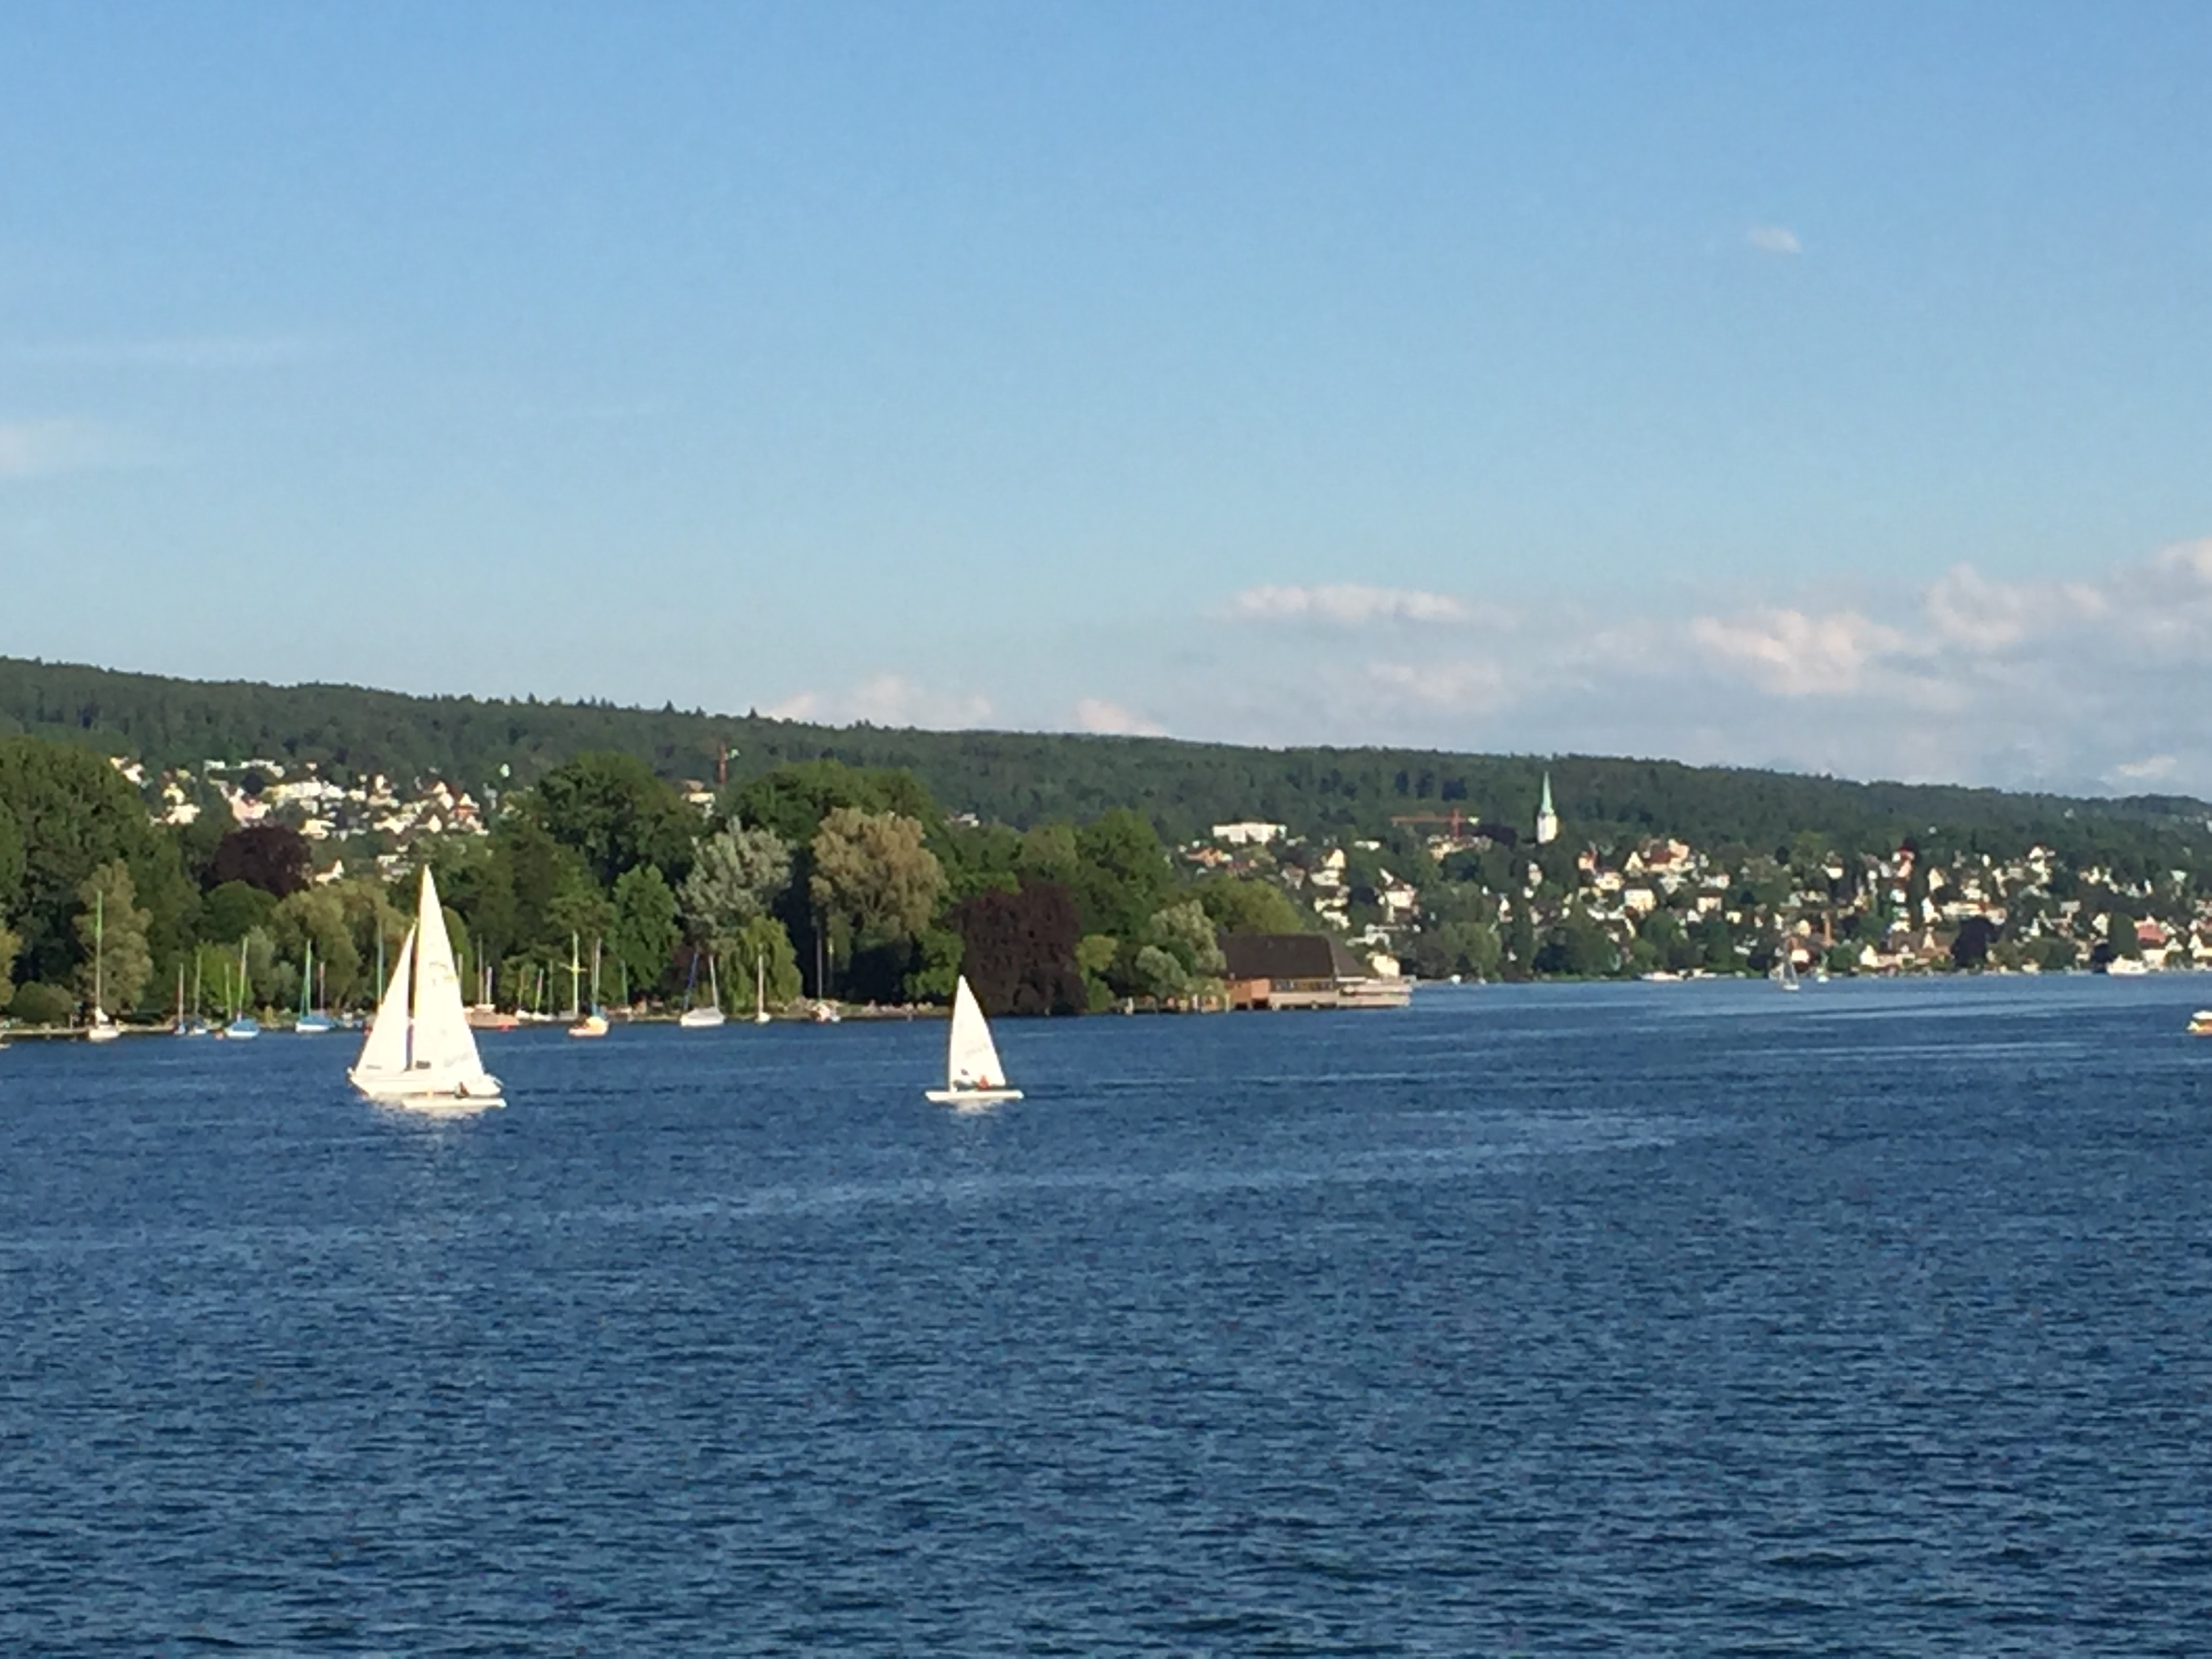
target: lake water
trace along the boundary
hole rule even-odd
[[[17,1047],[0,1057],[0,1650],[13,1653],[2203,1653],[2212,1642],[2212,1049],[2181,1030],[2212,982],[2180,977],[1926,983],[1433,989],[1405,1012],[1006,1024],[1000,1043],[1028,1102],[975,1117],[927,1106],[943,1025],[623,1030],[596,1045],[540,1033],[486,1039],[513,1104],[469,1122],[416,1121],[370,1109],[343,1087],[352,1038]]]

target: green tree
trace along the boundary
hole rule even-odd
[[[923,929],[917,941],[917,960],[907,980],[908,997],[915,1001],[947,1002],[953,997],[962,965],[963,945],[962,935],[952,928],[932,925]]]
[[[80,747],[18,737],[0,738],[0,815],[10,819],[9,845],[21,848],[21,873],[7,921],[20,937],[24,977],[57,984],[70,978],[82,957],[75,927],[82,884],[100,866],[119,860],[129,866],[137,904],[149,914],[145,940],[157,963],[182,949],[197,899],[184,875],[175,841],[155,829],[137,792],[101,757]],[[15,856],[0,854],[12,867]]]
[[[1577,911],[1569,911],[1552,930],[1536,956],[1535,965],[1540,973],[1578,977],[1598,977],[1616,972],[1620,958],[1612,939],[1596,921]]]
[[[1739,971],[1742,960],[1736,955],[1734,940],[1725,917],[1717,912],[1707,915],[1692,931],[1691,937],[1699,953],[1699,964],[1710,971],[1726,974]]]
[[[1014,872],[1024,880],[1055,882],[1069,886],[1076,882],[1082,859],[1076,830],[1071,823],[1058,821],[1034,826],[1021,836],[1014,863]]]
[[[1282,933],[1311,932],[1312,913],[1302,909],[1288,893],[1273,882],[1250,878],[1209,876],[1193,884],[1191,892],[1220,933],[1240,934]]]
[[[547,921],[556,956],[580,951],[584,965],[587,967],[592,945],[606,942],[612,934],[616,916],[615,907],[606,894],[580,871],[565,881],[547,908]]]
[[[1533,901],[1516,893],[1512,898],[1508,935],[1510,963],[1515,977],[1526,978],[1534,972],[1539,947],[1535,927]]]
[[[818,759],[783,765],[734,787],[726,797],[723,811],[730,821],[770,830],[789,846],[809,848],[825,817],[837,808],[851,808],[869,813],[890,813],[932,825],[944,817],[921,782],[909,772],[894,768],[854,768],[834,759]]]
[[[1225,971],[1226,959],[1217,940],[1215,926],[1201,903],[1194,899],[1163,908],[1150,919],[1146,930],[1146,943],[1164,949],[1177,959],[1191,980],[1214,979]]]
[[[387,977],[397,951],[410,924],[410,915],[394,905],[390,890],[373,878],[357,876],[319,889],[338,899],[347,932],[360,963],[356,998],[361,1002],[373,1004],[386,988],[377,975],[380,965]],[[212,964],[204,951],[201,973],[202,981],[210,997],[218,981],[210,970]]]
[[[13,975],[14,964],[20,950],[21,939],[3,924],[0,924],[0,1013],[4,1013],[9,1006],[15,989]]]
[[[270,917],[270,928],[280,950],[305,970],[308,947],[311,944],[320,986],[314,988],[318,1000],[337,1007],[347,1006],[365,992],[361,955],[348,920],[343,896],[326,887],[308,887],[289,896],[276,906]]]
[[[1120,951],[1120,940],[1109,935],[1094,934],[1080,938],[1076,951],[1077,963],[1084,977],[1090,1010],[1098,1012],[1109,1006],[1115,996],[1109,976]]]
[[[12,914],[20,898],[25,873],[25,853],[22,833],[14,816],[0,802],[0,919]]]
[[[1480,921],[1446,921],[1425,928],[1415,938],[1410,953],[1411,964],[1420,976],[1434,979],[1447,978],[1454,974],[1486,980],[1496,977],[1502,963],[1504,947],[1495,927]]]
[[[229,881],[215,887],[202,901],[198,930],[200,939],[215,942],[234,944],[253,928],[268,927],[280,902],[270,892],[241,881]]]
[[[725,1001],[743,1002],[742,979],[764,970],[766,1000],[770,1007],[785,1006],[803,995],[802,980],[790,937],[782,924],[773,916],[756,915],[743,922],[721,941],[721,957],[728,973],[723,986]]]
[[[690,938],[705,946],[732,936],[749,921],[768,915],[791,883],[792,848],[772,830],[730,826],[699,842],[692,869],[681,887],[681,908]]]
[[[668,971],[671,958],[680,939],[676,896],[657,866],[648,864],[632,868],[616,880],[613,896],[613,947],[617,958],[627,968],[631,986],[641,992],[658,987]]]
[[[923,843],[923,826],[913,818],[840,806],[825,816],[812,843],[810,893],[814,902],[854,949],[917,936],[933,915],[945,887],[941,865]]]
[[[95,867],[76,892],[82,907],[76,927],[83,959],[76,975],[77,988],[90,1008],[98,986],[99,1006],[111,1012],[135,1010],[152,974],[152,959],[146,936],[151,913],[137,907],[135,888],[128,865],[118,859]]]
[[[1139,947],[1134,956],[1132,972],[1136,993],[1162,1002],[1183,995],[1190,988],[1193,977],[1186,966],[1170,951],[1157,945],[1147,944]]]
[[[578,854],[600,887],[608,889],[624,872],[642,864],[653,863],[678,880],[689,871],[693,842],[701,826],[697,814],[672,787],[635,757],[611,750],[583,754],[554,769],[540,781],[522,810],[557,842]]]
[[[1079,861],[1068,884],[1075,892],[1086,932],[1104,932],[1133,938],[1141,932],[1174,884],[1174,870],[1152,823],[1130,810],[1116,808],[1080,829],[1075,836]]]

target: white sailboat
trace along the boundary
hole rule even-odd
[[[754,1022],[757,1025],[765,1025],[770,1023],[771,1017],[766,1009],[764,990],[764,953],[757,956],[757,991]]]
[[[120,1029],[108,1014],[104,1006],[104,894],[95,891],[95,939],[94,956],[94,981],[90,1022],[85,1032],[87,1041],[97,1043],[113,1040],[120,1036]]]
[[[961,1106],[980,1106],[1023,1099],[1022,1091],[1009,1087],[983,1012],[963,975],[957,981],[949,1036],[946,1088],[926,1091],[926,1097],[933,1103]]]
[[[710,981],[710,1000],[708,1004],[687,1007],[679,1018],[678,1025],[685,1029],[711,1029],[721,1027],[726,1022],[726,1016],[720,1002],[718,974],[715,958],[710,955],[708,959]]]
[[[463,1004],[459,980],[432,876],[426,867],[422,875],[417,919],[404,942],[350,1079],[365,1096],[380,1103],[428,1112],[467,1112],[503,1104],[501,1085],[483,1069]]]
[[[592,973],[592,1001],[587,1012],[580,1005],[580,969],[578,936],[572,933],[572,1004],[568,1036],[578,1039],[595,1039],[605,1037],[611,1025],[599,1005],[599,945],[595,941]]]
[[[317,1000],[311,994],[315,982],[315,966],[313,939],[307,940],[301,984],[301,1006],[294,1028],[296,1034],[309,1035],[330,1033],[336,1029],[336,1022],[317,1006]]]
[[[1779,946],[1777,963],[1773,971],[1773,976],[1779,988],[1785,992],[1796,993],[1800,989],[1800,979],[1795,965],[1793,947],[1785,938]]]

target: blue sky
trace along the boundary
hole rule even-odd
[[[174,672],[782,710],[824,718],[1611,752],[2075,788],[2212,788],[2212,748],[2191,717],[2212,690],[2212,334],[2200,322],[2212,258],[2212,15],[2200,7],[1331,6],[0,6],[0,651]]]

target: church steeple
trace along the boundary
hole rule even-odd
[[[1559,827],[1559,819],[1553,806],[1550,776],[1547,770],[1544,775],[1540,805],[1535,821],[1535,841],[1540,845],[1548,844],[1557,837]]]

